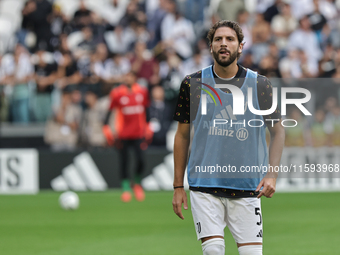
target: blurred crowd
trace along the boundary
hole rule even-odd
[[[171,124],[173,111],[181,81],[185,76],[211,64],[212,60],[206,38],[206,34],[212,24],[221,19],[235,20],[241,25],[245,38],[244,50],[239,62],[243,66],[255,70],[269,78],[281,78],[285,81],[307,78],[327,78],[333,81],[336,86],[340,84],[340,39],[340,0],[136,0],[28,0],[23,2],[20,12],[21,22],[19,28],[15,32],[15,40],[6,46],[0,56],[1,121],[19,123],[46,122],[45,140],[55,149],[74,148],[78,146],[91,147],[101,147],[105,145],[105,139],[101,131],[106,112],[109,105],[109,94],[112,88],[123,83],[125,75],[132,70],[137,75],[138,83],[148,88],[151,100],[148,117],[153,127],[155,135],[153,143],[158,146],[164,146],[166,141],[165,136]],[[339,89],[333,89],[331,93],[324,93],[323,104],[319,103],[315,109],[314,122],[302,127],[303,133],[325,133],[325,138],[322,146],[330,144],[337,139],[329,139],[334,132],[340,132]],[[300,146],[316,144],[306,137]],[[288,141],[293,139],[295,130],[288,133]],[[287,146],[297,146],[287,141]],[[294,110],[289,115],[298,115]]]

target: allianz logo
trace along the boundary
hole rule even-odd
[[[211,136],[235,137],[240,141],[244,141],[248,138],[249,134],[248,130],[245,127],[245,120],[238,122],[236,117],[233,113],[233,109],[232,109],[231,105],[227,105],[219,113],[215,115],[215,119],[208,121],[203,121],[203,129],[208,129],[208,135]],[[224,122],[229,122],[228,125]],[[247,103],[246,106],[247,109]]]

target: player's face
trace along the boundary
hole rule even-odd
[[[233,63],[242,52],[243,44],[239,44],[236,32],[232,29],[228,27],[221,27],[216,30],[211,46],[211,50],[216,63],[223,67],[226,67]]]

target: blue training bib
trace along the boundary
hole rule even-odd
[[[202,70],[202,81],[199,107],[195,119],[191,124],[191,128],[194,132],[188,164],[188,181],[190,186],[197,187],[213,187],[243,190],[255,190],[264,175],[264,171],[268,165],[268,157],[267,146],[265,138],[265,125],[262,115],[256,115],[249,111],[248,105],[248,88],[252,88],[252,100],[255,109],[259,109],[259,105],[257,93],[257,73],[248,69],[246,77],[241,88],[245,99],[245,103],[244,107],[245,111],[244,115],[233,115],[233,94],[227,93],[216,87],[212,69],[212,65]],[[206,99],[205,103],[207,111],[202,114],[202,100],[204,94]]]

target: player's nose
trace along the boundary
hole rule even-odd
[[[222,38],[221,47],[225,47],[226,49],[227,45],[227,39],[226,38]]]

